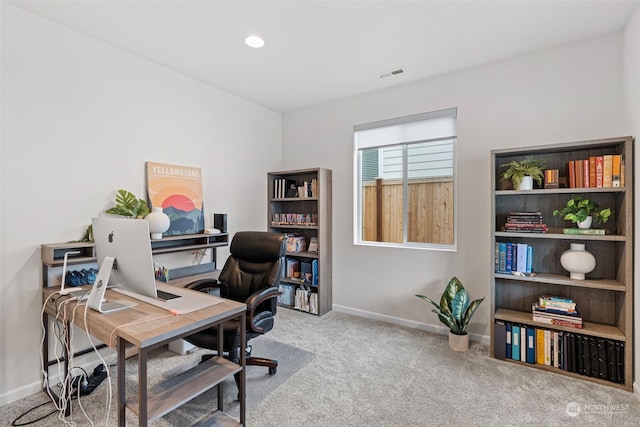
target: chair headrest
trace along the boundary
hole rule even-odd
[[[234,236],[230,248],[232,256],[242,259],[256,261],[267,261],[276,260],[284,256],[286,247],[283,233],[255,231],[239,231]]]

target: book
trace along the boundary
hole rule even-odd
[[[506,335],[505,339],[506,343],[506,351],[505,358],[510,359],[512,359],[512,327],[511,323],[506,323]]]
[[[613,169],[612,161],[613,163],[612,155],[603,155],[603,187],[612,187],[612,167]]]
[[[311,237],[309,243],[307,251],[317,253],[318,251],[318,238],[316,237]]]
[[[604,162],[603,156],[596,156],[596,187],[603,187]]]
[[[612,156],[612,187],[620,187],[621,185],[621,155],[617,154]]]
[[[575,187],[578,188],[582,188],[583,186],[584,179],[583,174],[583,164],[582,160],[576,160],[574,161],[575,167]]]
[[[506,245],[506,256],[505,271],[509,272],[513,270],[513,243],[508,242]]]
[[[551,362],[551,344],[550,337],[551,331],[549,330],[544,330],[544,365],[550,366]]]
[[[536,356],[535,339],[536,329],[528,325],[527,330],[527,363],[534,364],[536,363]]]
[[[620,186],[623,187],[625,186],[625,161],[624,156],[621,156],[620,176]]]
[[[596,156],[590,156],[588,160],[589,162],[589,187],[593,188],[596,187]]]
[[[583,182],[582,187],[585,188],[589,188],[590,186],[590,182],[589,178],[590,176],[589,161],[588,159],[584,159],[583,161],[582,159],[583,167]]]
[[[544,364],[544,330],[537,327],[536,332],[536,363],[542,365]]]
[[[576,186],[575,163],[574,159],[567,162],[567,175],[569,183],[569,187],[571,188],[575,188]]]
[[[494,334],[495,338],[494,345],[494,358],[504,360],[506,357],[506,324],[502,321],[496,320],[494,327]]]
[[[528,245],[521,243],[517,243],[517,249],[516,254],[517,258],[515,271],[522,272],[526,272],[527,266],[527,249]]]
[[[521,325],[520,330],[520,339],[521,337],[520,348],[521,353],[520,356],[520,361],[527,363],[527,355],[528,354],[527,347],[527,334],[528,334],[527,330],[531,328],[530,326]]]
[[[519,325],[512,325],[512,345],[511,343],[512,351],[512,359],[515,360],[520,360],[520,329]]]
[[[557,331],[553,331],[553,352],[552,356],[553,366],[555,367],[559,367],[559,336]]]
[[[541,316],[534,314],[532,320],[536,322],[541,323],[548,325],[568,327],[579,329],[583,329],[583,324],[580,322],[576,322],[545,316]]]
[[[605,235],[605,229],[589,229],[569,228],[563,228],[563,234],[578,235]]]
[[[533,248],[531,245],[527,245],[527,254],[526,269],[525,273],[532,273],[533,269],[532,266],[533,252]]]
[[[319,276],[319,272],[318,261],[319,260],[316,259],[312,260],[312,280],[311,282],[312,286],[318,286]]]

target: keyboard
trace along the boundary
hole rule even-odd
[[[177,298],[178,298],[181,296],[160,290],[157,290],[157,296],[158,298],[166,301],[169,300]]]

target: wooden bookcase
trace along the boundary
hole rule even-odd
[[[305,169],[273,172],[268,173],[267,187],[268,195],[268,213],[267,222],[269,231],[287,233],[296,233],[305,237],[307,248],[312,238],[318,239],[318,251],[313,253],[306,250],[299,252],[286,252],[286,258],[296,259],[302,262],[310,262],[317,261],[318,269],[318,286],[311,286],[312,292],[317,293],[318,303],[318,315],[323,315],[332,309],[332,176],[332,170],[320,168]],[[314,191],[311,197],[301,197],[291,194],[287,197],[286,191],[279,191],[280,183],[294,184],[298,187],[303,187],[305,182],[310,186],[314,183]],[[286,276],[286,261],[285,272],[281,283],[290,285],[293,290],[301,281]],[[280,304],[286,307],[293,307],[288,304]]]
[[[496,358],[496,346],[505,341],[502,337],[496,338],[496,322],[506,323],[581,335],[597,341],[608,340],[611,344],[624,344],[624,379],[619,383],[604,378],[583,375],[551,366],[525,363],[525,365],[632,391],[633,374],[633,137],[615,138],[492,151],[492,168],[493,174],[492,205],[491,274],[491,356]],[[500,174],[505,170],[500,165],[530,157],[544,162],[544,169],[558,169],[561,178],[566,177],[568,161],[618,153],[624,157],[624,186],[599,188],[567,188],[563,186],[553,189],[535,188],[529,191],[501,190]],[[569,198],[578,194],[614,211],[607,223],[595,227],[606,229],[606,235],[564,235],[562,228],[576,227],[551,213],[556,209],[561,209]],[[564,296],[575,300],[584,323],[582,329],[533,322],[531,303],[544,294]],[[495,255],[496,243],[523,243],[533,247],[533,276],[529,277],[495,272]],[[560,256],[573,243],[583,243],[596,259],[596,268],[583,280],[573,280],[560,264]],[[503,232],[508,212],[541,212],[549,230],[545,233]]]

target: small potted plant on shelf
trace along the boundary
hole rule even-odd
[[[449,347],[456,351],[466,351],[468,348],[468,336],[466,329],[471,318],[484,298],[478,299],[471,302],[465,288],[457,277],[452,277],[449,282],[438,304],[429,298],[423,295],[415,295],[431,304],[436,308],[431,311],[437,314],[441,322],[449,328]]]
[[[612,213],[611,208],[603,208],[597,203],[591,200],[585,199],[580,196],[574,196],[567,201],[565,207],[559,210],[554,210],[553,215],[556,216],[560,216],[565,220],[571,221],[573,223],[577,224],[578,228],[587,229],[591,227],[592,223],[606,223]]]
[[[533,189],[533,181],[536,181],[538,185],[542,185],[543,173],[543,163],[540,161],[528,157],[520,161],[512,161],[499,167],[508,169],[500,176],[504,180],[509,180],[513,183],[514,189],[521,191]]]
[[[138,198],[132,193],[123,189],[119,189],[116,195],[116,206],[105,211],[106,213],[111,214],[124,216],[128,218],[145,218],[151,211],[146,201]]]

